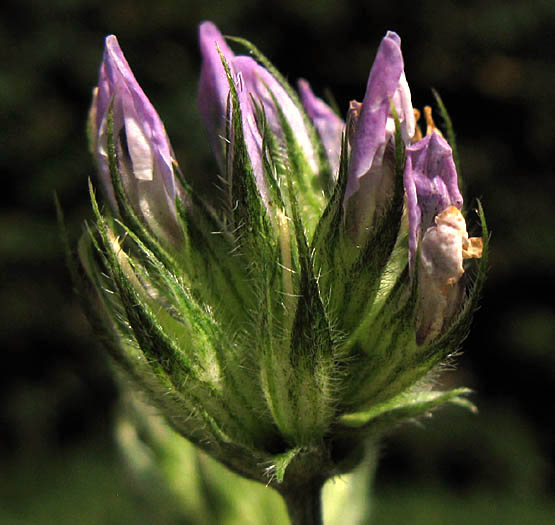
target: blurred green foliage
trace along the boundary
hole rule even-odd
[[[0,19],[0,167],[5,185],[0,195],[0,298],[2,338],[0,433],[0,523],[204,523],[169,488],[127,475],[125,460],[115,445],[116,411],[119,393],[104,353],[95,342],[72,291],[59,242],[53,200],[55,190],[63,206],[70,234],[76,239],[89,212],[86,178],[95,176],[85,137],[85,120],[106,34],[116,33],[138,79],[163,118],[184,173],[201,183],[205,173],[215,170],[195,107],[199,60],[195,35],[199,21],[212,18],[224,32],[251,39],[291,81],[303,75],[320,95],[329,87],[343,110],[351,98],[361,99],[374,52],[386,28],[400,32],[415,107],[433,102],[429,87],[437,88],[448,108],[457,130],[467,196],[482,198],[493,237],[491,270],[484,299],[456,369],[444,375],[444,386],[471,385],[480,413],[477,417],[448,410],[423,426],[402,429],[381,446],[373,511],[376,523],[549,523],[555,514],[555,439],[551,402],[555,394],[555,224],[552,152],[555,138],[555,71],[551,57],[555,44],[555,4],[552,0],[481,1],[363,2],[359,0],[285,0],[274,6],[253,1],[177,0],[103,2],[91,0],[7,0]]]

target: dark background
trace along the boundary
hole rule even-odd
[[[305,76],[320,96],[329,87],[343,111],[351,98],[361,99],[377,45],[388,28],[401,34],[407,74],[416,108],[434,102],[429,87],[437,88],[448,108],[457,132],[468,201],[481,198],[492,233],[490,273],[481,307],[456,368],[442,376],[442,386],[471,386],[480,415],[448,409],[419,426],[404,427],[382,445],[376,484],[376,523],[426,523],[547,523],[555,513],[554,426],[555,374],[555,230],[553,157],[555,106],[555,4],[552,0],[379,2],[344,0],[286,0],[273,7],[253,0],[215,1],[102,2],[81,0],[13,1],[4,2],[0,22],[0,166],[3,182],[0,222],[0,306],[1,310],[0,411],[0,522],[8,524],[21,508],[21,523],[38,523],[30,509],[94,508],[109,503],[115,511],[103,523],[121,523],[115,516],[136,512],[136,501],[124,491],[120,496],[98,489],[118,475],[113,442],[114,411],[119,394],[104,352],[99,348],[77,304],[63,259],[53,202],[55,190],[63,206],[70,233],[76,241],[90,212],[86,179],[95,175],[85,139],[85,121],[106,35],[115,32],[137,78],[162,117],[184,173],[194,176],[214,169],[195,105],[199,66],[197,26],[204,18],[214,20],[225,34],[240,35],[254,42],[291,81]],[[147,495],[140,504],[144,510],[153,507]]]

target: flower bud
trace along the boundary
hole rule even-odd
[[[420,240],[420,258],[418,262],[418,281],[419,299],[416,340],[420,344],[433,340],[453,317],[463,300],[464,288],[460,280],[464,272],[462,259],[482,257],[482,242],[480,238],[469,238],[466,229],[466,222],[460,210],[463,200],[458,187],[457,174],[451,148],[438,132],[432,130],[429,135],[407,148],[405,180],[409,226],[409,267],[412,274],[416,265],[415,258]]]
[[[283,138],[282,122],[279,112],[283,114],[313,172],[317,174],[318,166],[315,151],[300,110],[274,76],[249,56],[235,56],[214,24],[210,22],[204,22],[199,29],[199,37],[201,52],[203,57],[198,98],[198,105],[214,152],[220,165],[223,166],[223,139],[225,135],[225,127],[226,111],[229,92],[229,85],[225,69],[222,63],[222,56],[234,77],[240,73],[242,80],[241,88],[247,95],[246,99],[250,99],[248,106],[255,102],[263,108],[267,125],[275,136]],[[245,110],[254,114],[254,108],[245,106]]]
[[[212,150],[221,169],[227,173],[226,178],[229,179],[229,175],[233,169],[233,160],[237,152],[238,145],[231,122],[234,111],[241,114],[241,123],[242,129],[241,138],[244,142],[257,187],[264,204],[268,207],[268,193],[264,174],[262,144],[262,137],[257,124],[254,106],[246,79],[250,75],[237,66],[244,57],[236,57],[215,25],[211,22],[203,22],[199,28],[199,40],[202,59],[201,75],[197,103],[208,135]],[[230,89],[230,81],[237,94],[238,107],[234,109]],[[226,140],[230,149],[230,155],[225,160]],[[231,75],[229,79],[226,67]]]
[[[120,208],[113,183],[113,177],[109,154],[109,132],[114,143],[118,169],[126,197],[135,212],[152,230],[171,239],[175,238],[178,230],[176,215],[175,200],[179,190],[174,174],[176,164],[171,146],[163,124],[158,115],[136,80],[120,48],[116,36],[107,36],[103,60],[100,70],[98,84],[93,93],[93,101],[90,113],[91,122],[92,146],[96,155],[101,183],[113,210],[117,212]]]
[[[404,73],[404,64],[400,46],[400,38],[396,33],[389,31],[381,42],[369,76],[365,95],[362,104],[352,105],[348,119],[351,149],[348,178],[344,201],[347,215],[348,229],[355,232],[355,239],[360,232],[370,227],[376,213],[380,213],[388,203],[393,184],[393,152],[388,147],[395,131],[395,124],[391,109],[392,102],[401,124],[401,134],[405,143],[409,142],[415,131],[415,123],[409,88]]]
[[[276,80],[272,74],[250,57],[244,56],[239,56],[234,59],[233,66],[236,71],[242,73],[246,89],[264,109],[267,124],[273,134],[283,139],[284,132],[280,114],[282,114],[293,133],[314,175],[318,172],[318,164],[314,147],[300,110],[280,83]]]
[[[225,172],[224,178],[229,186],[234,154],[225,161],[225,144],[230,144],[232,154],[240,145],[231,136],[234,132],[232,128],[233,112],[241,114],[242,128],[241,139],[244,144],[260,196],[270,217],[274,215],[269,203],[275,199],[282,200],[278,194],[270,195],[268,187],[279,188],[278,179],[287,172],[298,185],[301,212],[305,219],[315,221],[316,215],[323,203],[323,195],[313,191],[316,186],[323,184],[327,173],[320,167],[319,153],[322,146],[317,143],[317,135],[293,90],[271,65],[267,68],[248,56],[237,56],[230,50],[218,29],[210,22],[204,22],[199,29],[200,45],[203,60],[198,100],[199,108],[220,168]],[[236,92],[238,107],[233,109],[231,89]],[[276,170],[267,174],[268,162],[275,163]],[[329,154],[338,159],[338,150]],[[257,58],[265,64],[264,58],[258,53]],[[274,179],[270,185],[267,178]],[[321,180],[315,176],[322,175]]]

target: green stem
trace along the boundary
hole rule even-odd
[[[321,498],[321,494],[323,482],[320,478],[309,482],[301,486],[293,487],[282,494],[286,504],[291,523],[291,525],[323,525]]]

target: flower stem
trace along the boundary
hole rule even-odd
[[[317,479],[305,484],[301,486],[294,487],[286,492],[282,493],[285,501],[290,519],[292,525],[323,525],[322,515],[321,494],[323,484],[323,480]]]

